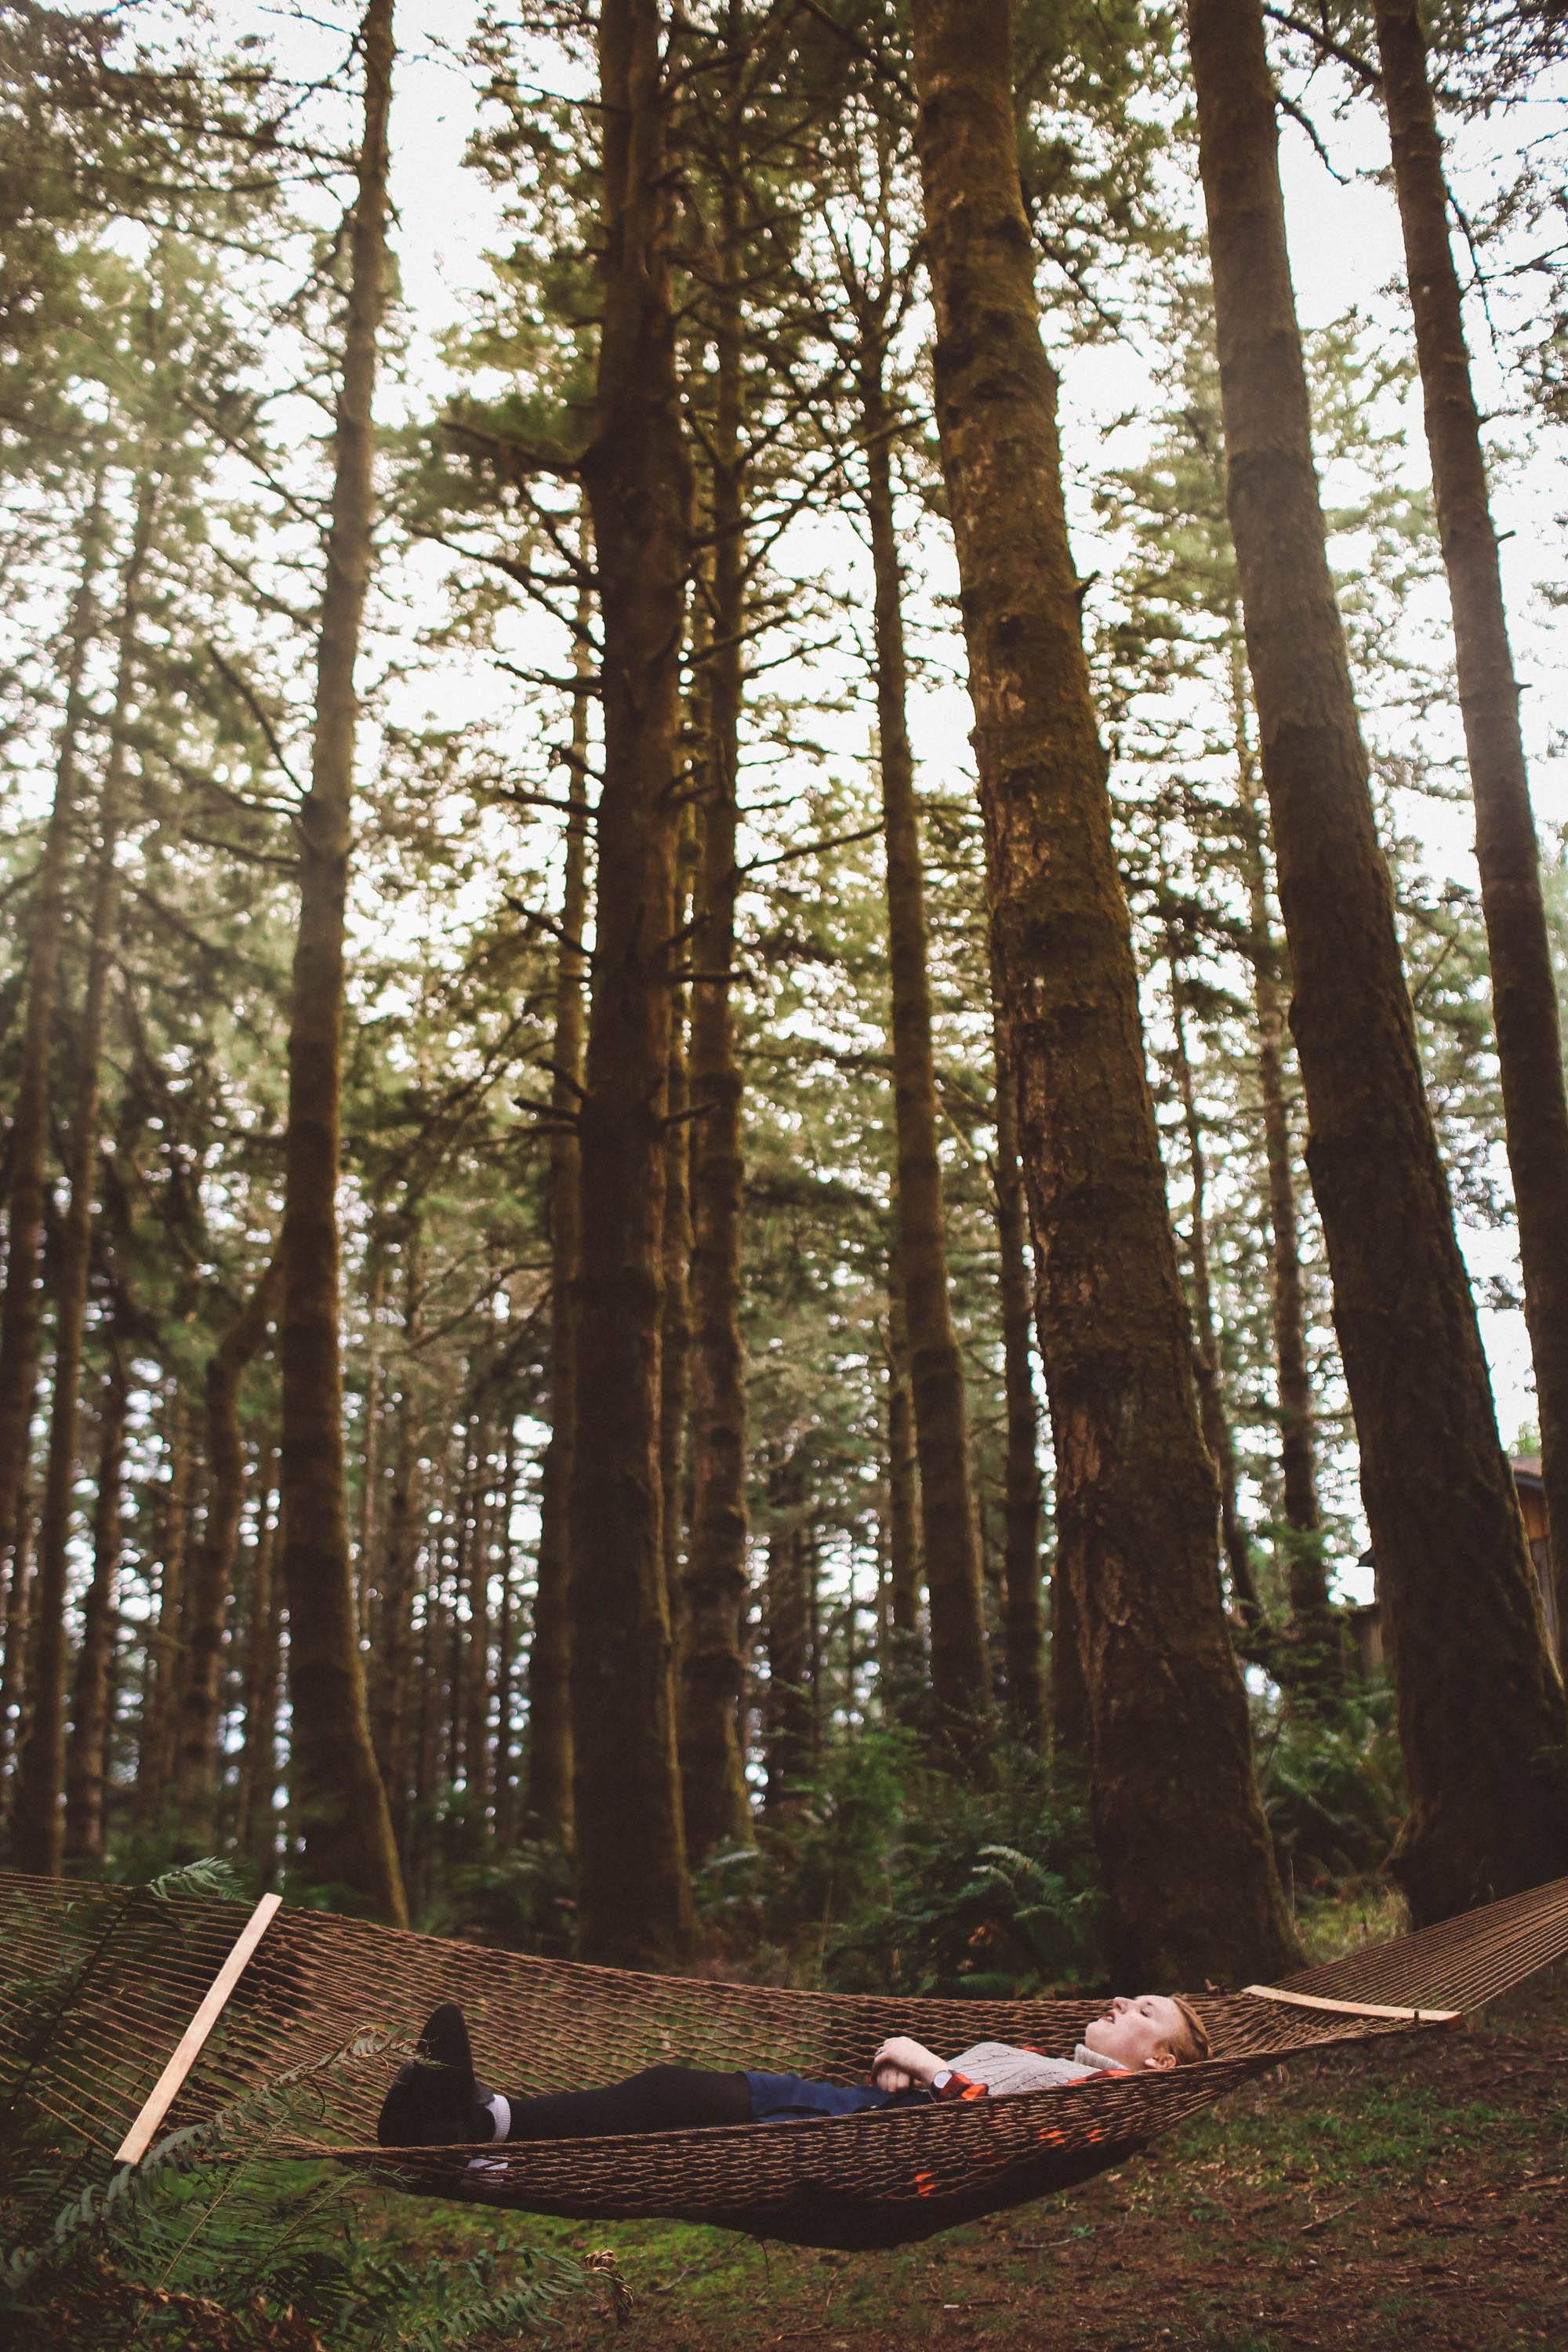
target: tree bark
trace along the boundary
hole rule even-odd
[[[691,1389],[692,1513],[680,1621],[679,1735],[686,1838],[689,1853],[699,1860],[718,1846],[751,1843],[753,1833],[737,1725],[744,1681],[741,1633],[747,1596],[746,1395],[740,1324],[740,1272],[743,1171],[742,1131],[742,1078],[737,1055],[731,973],[735,951],[737,796],[745,583],[741,193],[740,95],[730,99],[729,153],[721,193],[719,280],[715,292],[715,414],[710,448],[713,543],[711,626],[706,651],[707,788],[699,809],[700,858],[694,899],[689,1092],[692,1118]]]
[[[604,166],[603,300],[594,438],[582,464],[593,515],[603,624],[604,777],[599,809],[596,928],[584,1093],[580,1108],[582,1212],[574,1462],[571,1493],[572,1675],[579,1948],[587,1958],[638,1966],[671,1965],[689,1948],[691,1917],[677,1769],[668,1605],[663,1587],[659,1432],[659,1337],[663,1130],[670,1017],[668,927],[675,851],[679,642],[690,539],[690,480],[679,415],[668,259],[668,128],[658,0],[603,0],[598,17]]]
[[[1279,979],[1279,952],[1270,919],[1260,782],[1249,732],[1239,612],[1233,638],[1232,688],[1242,801],[1240,837],[1248,902],[1249,949],[1267,1171],[1270,1236],[1271,1317],[1276,1364],[1284,1531],[1277,1550],[1283,1556],[1290,1612],[1291,1648],[1289,1673],[1292,1695],[1311,1704],[1333,1699],[1343,1690],[1344,1657],[1331,1596],[1316,1472],[1315,1424],[1307,1342],[1306,1297],[1301,1261],[1294,1153],[1285,1075],[1286,1036]]]
[[[361,1632],[374,1647],[372,1622],[378,1494],[381,1472],[381,1423],[383,1408],[384,1378],[381,1323],[385,1297],[386,1271],[384,1237],[374,1223],[367,1251],[363,1415],[353,1560],[356,1614]]]
[[[68,1660],[67,1588],[78,1452],[81,1364],[100,1151],[101,1061],[107,995],[118,928],[120,899],[119,850],[129,758],[129,723],[135,688],[142,589],[157,510],[160,479],[150,473],[141,478],[116,633],[116,678],[109,751],[100,793],[86,976],[76,1040],[73,1112],[68,1155],[69,1198],[60,1234],[56,1294],[53,1398],[39,1528],[28,1685],[29,1722],[18,1755],[13,1798],[12,1851],[18,1869],[40,1874],[58,1874],[63,1859]]]
[[[662,1297],[659,1328],[660,1404],[659,1437],[662,1578],[670,1616],[676,1670],[678,1756],[679,1749],[679,1663],[686,1629],[683,1620],[687,1599],[682,1573],[689,1463],[692,1333],[690,1281],[693,1241],[691,1207],[694,1139],[690,1108],[688,1045],[689,991],[681,985],[673,989],[667,1075],[661,1234]],[[677,868],[671,919],[672,939],[688,937],[694,879],[693,813],[689,801],[682,814],[677,849]]]
[[[503,1855],[510,1853],[516,1841],[517,1783],[514,1706],[517,1651],[517,1622],[512,1538],[518,1491],[518,1454],[515,1418],[509,1413],[502,1457],[499,1505],[495,1518],[500,1592],[497,1623],[495,1690],[497,1723],[493,1775],[493,1836],[496,1852]]]
[[[290,1011],[283,1232],[284,1290],[280,1346],[283,1399],[281,1571],[289,1615],[290,1798],[303,1882],[396,1923],[406,1916],[396,1852],[369,1730],[350,1553],[345,1483],[340,1328],[341,1244],[337,1214],[344,1003],[344,929],[357,709],[354,674],[373,551],[374,398],[378,335],[385,303],[386,144],[394,53],[393,0],[369,0],[361,27],[364,64],[363,126],[351,229],[348,320],[334,436],[334,476],[319,648],[311,787],[300,810],[300,910]]]
[[[913,0],[921,166],[936,318],[935,402],[958,558],[983,807],[994,879],[992,915],[1037,1255],[1037,1316],[1055,1436],[1058,1554],[1078,1607],[1091,1711],[1091,1815],[1111,1901],[1118,1963],[1148,1982],[1278,1973],[1295,1952],[1253,1771],[1244,1696],[1224,1621],[1216,1569],[1215,1484],[1197,1420],[1189,1339],[1142,1051],[1129,919],[1112,847],[1105,767],[1092,707],[1061,490],[1055,377],[1039,340],[1030,240],[1020,194],[1010,72],[1012,11],[1005,0]]]
[[[271,1885],[276,1868],[276,1738],[281,1641],[281,1588],[274,1570],[279,1529],[277,1511],[278,1447],[275,1439],[264,1448],[258,1494],[258,1521],[256,1542],[251,1553],[242,1706],[243,1730],[236,1804],[237,1843],[239,1853],[258,1872],[264,1887]]]
[[[549,1364],[551,1433],[544,1458],[533,1632],[528,1671],[529,1715],[525,1817],[533,1834],[570,1843],[573,1830],[570,1679],[570,1573],[568,1513],[574,1433],[575,1328],[580,1226],[578,1108],[582,1094],[586,958],[581,944],[587,911],[587,776],[591,594],[584,585],[577,606],[574,664],[579,685],[573,698],[561,925],[557,950],[549,1186],[552,1315]],[[592,551],[585,520],[581,539],[584,562]]]
[[[245,1495],[245,1459],[239,1416],[239,1393],[242,1379],[275,1318],[282,1290],[282,1265],[276,1254],[267,1265],[207,1361],[204,1389],[207,1475],[205,1520],[200,1538],[192,1548],[186,1599],[186,1640],[175,1737],[174,1805],[181,1850],[190,1857],[211,1853],[216,1842],[219,1767],[218,1744],[223,1649]]]
[[[37,1384],[39,1330],[39,1282],[53,1034],[68,869],[78,803],[81,735],[89,715],[85,682],[86,661],[100,621],[95,594],[106,543],[101,476],[82,526],[79,578],[67,630],[64,709],[56,769],[55,791],[35,891],[28,953],[21,1062],[10,1135],[5,1281],[0,1309],[0,1570],[12,1562],[10,1614],[26,1623],[31,1610],[18,1609],[29,1591],[20,1558],[19,1538]],[[19,1695],[25,1666],[21,1643],[8,1622],[7,1664],[15,1667]]]
[[[1488,478],[1448,226],[1448,194],[1423,31],[1415,0],[1375,0],[1374,14],[1415,326],[1440,539],[1452,604],[1459,694],[1477,819],[1477,854],[1489,950],[1507,1148],[1517,1208],[1526,1318],[1536,1379],[1545,1499],[1553,1538],[1562,1660],[1568,1669],[1568,1109],[1557,999]]]
[[[921,1507],[909,1371],[909,1340],[898,1244],[896,1237],[888,1256],[887,1408],[888,1420],[889,1632],[913,1660],[918,1656],[920,1635],[920,1600],[922,1577]]]
[[[1234,1443],[1225,1393],[1209,1256],[1206,1157],[1188,1041],[1181,953],[1173,934],[1167,933],[1167,950],[1177,1082],[1192,1189],[1188,1255],[1192,1277],[1194,1337],[1194,1367],[1202,1429],[1219,1479],[1222,1552],[1228,1569],[1233,1600],[1243,1622],[1253,1631],[1262,1627],[1263,1613],[1253,1574],[1249,1547],[1237,1506],[1237,1475]]]
[[[804,1492],[803,1469],[793,1450],[778,1462],[771,1476],[769,1500],[774,1518],[768,1542],[763,1606],[763,1634],[768,1671],[767,1700],[764,1718],[765,1810],[772,1819],[783,1816],[801,1801],[813,1762],[809,1601],[804,1535],[800,1521]]]
[[[412,1355],[406,1356],[395,1411],[392,1489],[387,1521],[372,1710],[374,1740],[400,1855],[407,1858],[410,1758],[409,1684],[413,1643],[411,1611],[418,1563],[423,1488],[420,1457],[421,1432],[414,1391],[415,1369]]]
[[[1004,1472],[1004,1613],[1007,1709],[1016,1727],[1032,1748],[1044,1746],[1047,1726],[1041,1559],[1042,1480],[1038,1451],[1038,1418],[1030,1365],[1026,1207],[1018,1153],[1016,1093],[998,1012],[995,1021],[995,1110],[997,1143],[994,1180],[998,1251],[1006,1433]]]
[[[118,1579],[123,1539],[121,1521],[129,1386],[121,1342],[111,1331],[100,1410],[96,1491],[92,1534],[93,1570],[84,1606],[81,1637],[75,1665],[66,1768],[64,1860],[67,1866],[90,1871],[101,1866],[104,1852],[104,1799],[109,1769],[110,1666],[114,1652]]]
[[[481,1376],[472,1426],[475,1458],[468,1522],[465,1582],[468,1609],[462,1737],[463,1773],[471,1838],[481,1845],[487,1833],[490,1790],[489,1722],[491,1691],[489,1581],[493,1496],[493,1406],[485,1392],[488,1384]]]
[[[1389,877],[1376,836],[1363,746],[1328,562],[1279,190],[1275,110],[1259,0],[1190,0],[1189,27],[1215,286],[1231,518],[1295,992],[1291,1017],[1312,1127],[1307,1159],[1328,1244],[1338,1332],[1361,1448],[1363,1489],[1392,1641],[1401,1735],[1413,1799],[1394,1862],[1419,1924],[1547,1878],[1568,1867],[1568,1826],[1542,1759],[1568,1737],[1563,1685],[1545,1646],[1543,1612],[1496,1424],[1484,1355],[1421,1077],[1414,1018],[1401,968]]]
[[[886,856],[895,1112],[898,1244],[907,1320],[914,1435],[920,1471],[923,1552],[930,1624],[930,1675],[940,1738],[954,1755],[973,1761],[984,1752],[991,1726],[991,1698],[962,1361],[952,1313],[945,1244],[922,861],[906,707],[907,670],[889,447],[892,421],[882,381],[882,352],[875,324],[863,333],[859,388],[866,472],[865,501],[873,560],[877,701]]]
[[[166,1802],[172,1787],[178,1700],[184,1663],[186,1567],[190,1528],[191,1440],[190,1419],[183,1392],[172,1383],[165,1391],[163,1444],[169,1474],[157,1496],[155,1544],[159,1572],[157,1623],[149,1640],[150,1657],[143,1681],[142,1718],[138,1747],[137,1799],[143,1822],[155,1823]]]

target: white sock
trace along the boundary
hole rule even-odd
[[[493,2118],[492,2144],[505,2141],[509,2137],[511,2116],[510,2103],[504,2095],[491,2093],[484,2102]]]

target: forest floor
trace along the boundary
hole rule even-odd
[[[908,2345],[1027,2347],[1034,2352],[1335,2352],[1342,2347],[1479,2352],[1544,2344],[1568,2349],[1568,1969],[1560,1969],[1455,2032],[1292,2063],[1127,2166],[1078,2190],[894,2254],[855,2255],[773,2247],[709,2231],[649,2225],[521,2225],[574,2252],[613,2252],[624,2287],[597,2308],[579,2306],[550,2336],[571,2352],[903,2352]]]

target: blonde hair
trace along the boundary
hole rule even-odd
[[[1167,1997],[1178,2012],[1182,2021],[1180,2031],[1167,2038],[1163,2045],[1174,2057],[1178,2064],[1205,2062],[1210,2055],[1209,2037],[1201,2021],[1188,2001],[1182,1996],[1173,1994]]]

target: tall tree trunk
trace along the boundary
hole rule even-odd
[[[679,645],[690,536],[690,480],[680,421],[666,245],[670,187],[658,0],[603,0],[598,17],[604,165],[603,307],[593,441],[582,465],[593,512],[603,622],[604,779],[599,808],[596,930],[584,1096],[580,1107],[582,1218],[576,1430],[570,1521],[574,1638],[572,1673],[579,1946],[585,1958],[633,1965],[668,1965],[686,1953],[692,1927],[676,1758],[668,1615],[663,1586],[659,1435],[659,1332],[664,1111],[670,1016],[668,929],[676,843]]]
[[[6,1598],[5,1653],[0,1670],[0,1767],[4,1766],[15,1737],[19,1739],[23,1722],[26,1654],[29,1643],[34,1565],[32,1530],[26,1484],[18,1498]]]
[[[983,807],[994,877],[992,913],[1008,1042],[1019,1088],[1020,1145],[1036,1242],[1037,1322],[1055,1434],[1058,1552],[1079,1612],[1091,1709],[1091,1806],[1121,1965],[1148,1982],[1277,1974],[1294,1947],[1256,1784],[1243,1692],[1225,1625],[1216,1574],[1215,1483],[1197,1421],[1190,1345],[1142,1050],[1128,914],[1112,847],[1104,758],[1096,730],[1061,490],[1055,377],[1039,340],[1031,244],[1020,194],[1010,73],[1012,10],[1005,0],[914,0],[912,14],[924,205],[936,316],[935,401],[957,550]]]
[[[184,1667],[186,1564],[189,1546],[192,1457],[190,1418],[183,1391],[172,1384],[165,1390],[163,1443],[169,1475],[157,1494],[154,1547],[158,1564],[158,1613],[143,1682],[142,1723],[138,1746],[137,1797],[143,1822],[154,1822],[166,1804],[172,1786],[178,1699]]]
[[[181,1847],[190,1856],[210,1853],[216,1842],[219,1769],[218,1740],[224,1641],[245,1496],[245,1459],[239,1416],[240,1382],[276,1316],[282,1290],[282,1261],[272,1256],[208,1360],[204,1381],[207,1480],[205,1519],[200,1538],[192,1548],[187,1591],[185,1657],[175,1738],[174,1805]]]
[[[919,1654],[921,1567],[921,1504],[910,1381],[907,1319],[898,1244],[896,1238],[888,1256],[887,1412],[888,1415],[889,1632],[908,1652],[910,1664]]]
[[[250,1559],[242,1706],[243,1728],[236,1802],[237,1848],[258,1873],[264,1886],[270,1885],[276,1868],[276,1739],[281,1639],[281,1586],[274,1571],[279,1532],[277,1510],[278,1448],[275,1439],[265,1446],[258,1488],[258,1525]]]
[[[660,1403],[659,1443],[663,1584],[670,1614],[677,1676],[678,1755],[679,1748],[679,1667],[687,1597],[682,1574],[689,1483],[692,1342],[691,1297],[693,1136],[688,1051],[689,989],[680,985],[672,990],[667,1082],[661,1247],[662,1297],[659,1330]],[[671,930],[676,940],[688,937],[694,880],[694,829],[689,801],[683,812],[679,838]]]
[[[572,1778],[568,1515],[575,1412],[575,1286],[579,1267],[580,1150],[577,1124],[583,1081],[584,991],[588,963],[581,943],[587,913],[587,781],[591,593],[584,583],[577,605],[574,662],[579,686],[573,698],[561,925],[557,951],[549,1182],[552,1317],[549,1363],[551,1433],[543,1462],[538,1568],[529,1670],[526,1819],[535,1835],[569,1842],[572,1834]],[[585,519],[581,537],[583,561],[590,559],[590,537]]]
[[[1306,1307],[1293,1148],[1285,1074],[1286,1042],[1279,976],[1279,954],[1269,911],[1260,777],[1251,739],[1239,612],[1236,614],[1232,646],[1232,699],[1242,800],[1241,845],[1248,898],[1249,956],[1256,1024],[1270,1223],[1271,1313],[1276,1361],[1285,1532],[1283,1545],[1296,1655],[1293,1672],[1296,1688],[1305,1696],[1342,1681],[1342,1665],[1331,1610],[1316,1473],[1315,1427],[1307,1344]],[[1327,1685],[1319,1683],[1320,1662],[1328,1667]]]
[[[1194,1362],[1201,1425],[1219,1478],[1222,1549],[1229,1573],[1233,1600],[1244,1623],[1254,1632],[1263,1625],[1263,1613],[1254,1578],[1247,1538],[1239,1515],[1235,1447],[1224,1391],[1219,1339],[1210,1265],[1207,1201],[1207,1163],[1188,1040],[1186,1004],[1180,949],[1173,933],[1166,934],[1177,1084],[1191,1181],[1189,1257],[1192,1279]]]
[[[381,1464],[381,1428],[384,1381],[381,1324],[386,1288],[386,1255],[384,1236],[374,1228],[367,1253],[363,1417],[353,1562],[357,1619],[363,1633],[374,1647],[372,1615],[374,1598],[374,1571]]]
[[[1295,993],[1291,1015],[1312,1129],[1307,1158],[1329,1249],[1338,1334],[1361,1447],[1363,1489],[1392,1638],[1401,1736],[1413,1801],[1394,1862],[1419,1923],[1535,1883],[1568,1868],[1568,1825],[1540,1759],[1568,1738],[1563,1685],[1546,1648],[1543,1614],[1496,1423],[1484,1355],[1423,1086],[1414,1020],[1401,967],[1389,877],[1377,840],[1345,648],[1329,571],[1279,189],[1275,110],[1259,0],[1190,0],[1189,26],[1215,297],[1229,502]]]
[[[1260,780],[1247,730],[1246,698],[1238,678],[1236,698],[1242,772],[1242,849],[1248,894],[1251,969],[1268,1196],[1271,1318],[1277,1371],[1283,1524],[1275,1549],[1283,1562],[1290,1617],[1290,1653],[1280,1659],[1293,1699],[1310,1705],[1331,1704],[1342,1693],[1345,1666],[1342,1633],[1332,1607],[1316,1472],[1315,1423],[1307,1343],[1305,1282],[1301,1265],[1294,1151],[1285,1076],[1286,1034],[1278,976],[1279,952],[1269,915]],[[1235,660],[1243,662],[1238,614]]]
[[[992,1711],[974,1500],[971,1479],[963,1367],[952,1311],[945,1248],[922,859],[906,709],[907,673],[890,458],[891,418],[883,385],[879,324],[864,332],[859,392],[867,476],[865,499],[873,560],[877,700],[886,858],[897,1161],[898,1247],[908,1328],[914,1433],[920,1472],[924,1562],[930,1622],[930,1671],[940,1735],[955,1754],[973,1759],[984,1747]]]
[[[53,1034],[68,869],[78,803],[81,736],[90,713],[84,682],[88,656],[99,622],[96,593],[106,539],[101,476],[96,484],[79,540],[79,575],[68,625],[65,665],[65,703],[56,768],[55,793],[36,885],[27,958],[26,1009],[16,1102],[10,1132],[5,1281],[0,1309],[0,1571],[12,1561],[7,1641],[8,1680],[13,1667],[19,1693],[25,1668],[22,1643],[10,1618],[25,1628],[31,1611],[22,1606],[28,1593],[19,1541],[37,1381],[39,1331],[39,1282]]]
[[[373,544],[374,424],[373,416],[378,333],[384,308],[387,126],[394,56],[393,0],[369,0],[361,27],[364,68],[363,126],[351,229],[348,322],[336,419],[333,489],[319,647],[311,787],[300,814],[300,910],[290,1011],[283,1232],[284,1294],[280,1343],[283,1401],[281,1573],[289,1612],[290,1798],[303,1879],[395,1922],[406,1917],[395,1846],[369,1731],[350,1555],[343,1452],[338,1212],[344,984],[344,920],[358,705],[353,682]]]
[[[812,1765],[812,1717],[810,1686],[809,1604],[805,1578],[805,1549],[800,1515],[804,1494],[802,1465],[793,1449],[778,1462],[771,1476],[769,1500],[774,1517],[768,1541],[763,1607],[763,1637],[768,1670],[767,1699],[764,1717],[765,1807],[771,1818],[785,1813],[801,1797]]]
[[[18,1868],[38,1874],[58,1874],[63,1856],[68,1659],[67,1588],[77,1463],[82,1351],[100,1151],[100,1070],[107,996],[118,929],[120,899],[119,850],[129,758],[129,723],[135,688],[142,589],[157,509],[160,479],[152,473],[141,478],[116,635],[116,679],[110,745],[99,799],[96,861],[89,920],[87,969],[76,1044],[72,1124],[68,1155],[69,1199],[60,1234],[56,1295],[53,1397],[39,1531],[32,1647],[28,1671],[29,1725],[19,1752],[13,1798],[12,1850]]]
[[[686,1836],[689,1853],[699,1859],[718,1846],[750,1843],[753,1832],[737,1726],[744,1679],[741,1637],[747,1594],[746,1397],[739,1313],[743,1168],[742,1135],[742,1078],[736,1050],[731,972],[735,946],[737,798],[745,585],[742,272],[741,96],[737,86],[729,98],[729,152],[721,195],[719,280],[715,296],[716,407],[710,446],[713,551],[711,627],[707,653],[708,787],[700,809],[700,865],[695,893],[689,1087],[692,1128],[692,1513],[680,1629],[679,1732]],[[728,18],[731,43],[739,45],[738,8]]]
[[[1477,818],[1477,853],[1489,949],[1507,1147],[1517,1209],[1527,1325],[1536,1378],[1545,1498],[1553,1536],[1562,1661],[1568,1669],[1568,1104],[1552,961],[1543,908],[1537,845],[1485,462],[1448,226],[1447,188],[1420,16],[1414,0],[1375,0],[1374,14],[1413,312],[1439,531],[1452,604],[1460,700]]]
[[[104,1798],[109,1769],[110,1665],[114,1654],[118,1579],[123,1536],[121,1521],[129,1386],[121,1344],[111,1331],[99,1415],[99,1442],[92,1537],[93,1570],[84,1606],[81,1637],[75,1665],[66,1769],[64,1855],[66,1866],[94,1870],[102,1864],[104,1850]]]
[[[468,1610],[465,1669],[466,1680],[462,1726],[465,1792],[471,1837],[481,1845],[487,1834],[489,1799],[490,1622],[489,1595],[491,1532],[494,1496],[492,1409],[485,1393],[488,1383],[482,1381],[473,1423],[475,1459],[469,1516],[465,1583]]]
[[[417,1571],[423,1499],[419,1426],[415,1392],[416,1367],[411,1354],[406,1356],[395,1412],[392,1486],[380,1586],[379,1640],[375,1655],[372,1716],[374,1738],[400,1856],[408,1853],[408,1810],[411,1750],[409,1715],[413,1633],[411,1611]]]
[[[514,1415],[508,1414],[502,1459],[499,1505],[495,1519],[500,1598],[497,1618],[497,1657],[496,1675],[497,1726],[493,1785],[495,1849],[502,1855],[510,1853],[516,1840],[517,1784],[514,1727],[517,1643],[516,1587],[514,1575],[512,1537],[518,1494],[518,1452]]]
[[[994,1180],[998,1252],[1006,1430],[1004,1477],[1004,1618],[1008,1713],[1028,1744],[1037,1748],[1045,1744],[1047,1717],[1044,1662],[1044,1623],[1040,1548],[1042,1494],[1037,1411],[1030,1367],[1030,1310],[1026,1200],[1018,1152],[1016,1092],[998,1013],[995,1024],[995,1111],[997,1143]]]

